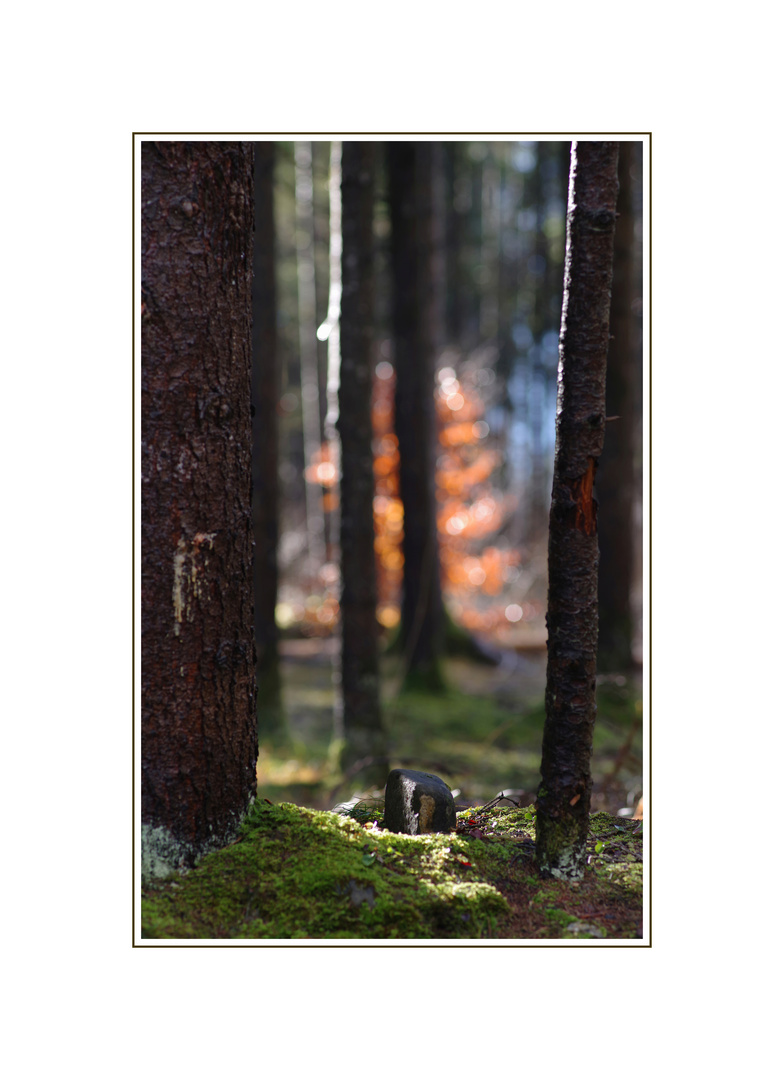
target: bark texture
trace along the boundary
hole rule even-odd
[[[607,364],[606,415],[617,417],[608,428],[597,486],[600,507],[599,540],[601,559],[599,574],[599,662],[604,670],[624,670],[632,666],[632,619],[631,594],[634,570],[634,443],[636,414],[634,388],[641,366],[641,345],[638,320],[633,311],[633,300],[643,292],[634,258],[634,213],[632,193],[632,165],[641,155],[640,143],[620,143],[618,216],[615,228],[612,297],[610,315],[610,340]]]
[[[255,544],[254,561],[254,614],[259,694],[258,722],[260,735],[277,732],[283,725],[278,647],[279,635],[275,617],[278,588],[278,564],[277,560],[279,495],[278,466],[278,408],[280,397],[280,377],[277,342],[277,297],[275,269],[274,185],[275,155],[274,142],[260,142],[255,145],[255,233],[253,263],[253,377],[252,382],[253,418],[253,511]]]
[[[342,153],[342,290],[340,324],[341,358],[338,429],[341,441],[341,542],[342,690],[345,745],[341,763],[344,769],[356,768],[364,761],[360,782],[384,785],[387,773],[386,744],[380,707],[376,573],[373,508],[374,486],[371,403],[374,335],[374,256],[373,217],[376,144],[345,142]]]
[[[555,460],[549,536],[548,651],[545,724],[541,769],[542,779],[537,798],[537,860],[541,870],[555,877],[578,878],[583,874],[592,782],[590,764],[596,709],[595,693],[598,628],[597,576],[598,572],[597,503],[593,496],[594,479],[604,440],[606,359],[608,346],[613,244],[618,182],[618,143],[576,142],[572,146],[559,363]]]
[[[192,864],[201,853],[230,840],[255,795],[256,736],[252,582],[251,462],[251,298],[253,222],[253,149],[250,143],[143,143],[142,148],[142,662],[142,859],[146,878]]]
[[[432,144],[389,143],[388,170],[393,278],[393,325],[396,375],[395,420],[400,456],[400,493],[404,509],[404,565],[401,634],[407,669],[406,681],[436,689],[443,685],[439,663],[443,650],[444,625],[436,519],[435,480],[435,410],[434,397],[435,353],[433,265],[434,254]]]

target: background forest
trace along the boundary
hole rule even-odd
[[[382,719],[390,765],[430,768],[445,776],[463,804],[483,802],[503,790],[528,802],[537,786],[544,712],[548,516],[552,475],[570,143],[557,141],[419,143],[419,156],[426,156],[428,233],[426,315],[415,329],[432,351],[438,577],[447,626],[425,678],[418,679],[404,629],[405,536],[399,445],[416,410],[400,409],[399,386],[401,323],[400,251],[395,248],[395,172],[405,168],[404,151],[378,144],[373,204],[373,502]],[[352,795],[379,796],[379,781],[352,770],[341,751],[344,739],[340,677],[340,426],[341,143],[285,142],[256,144],[256,257],[254,291],[254,503],[259,756],[259,794],[324,809]],[[637,674],[641,656],[642,144],[622,142],[607,383],[607,432],[596,487],[600,508],[600,649],[592,808],[631,813],[641,794],[641,696]]]

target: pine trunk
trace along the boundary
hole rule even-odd
[[[255,794],[256,737],[253,620],[251,486],[251,300],[253,233],[253,149],[250,143],[142,143],[142,549],[141,553],[142,645],[142,867],[146,878],[192,864],[199,855],[232,839]]]
[[[387,774],[386,743],[381,720],[373,505],[374,491],[371,404],[374,333],[374,249],[373,228],[375,143],[345,142],[342,155],[342,287],[340,329],[341,359],[338,426],[341,442],[341,455],[342,685],[345,748],[342,757],[343,768],[356,770],[359,785],[384,784]]]
[[[546,714],[541,767],[542,778],[537,799],[537,860],[541,871],[558,878],[580,878],[583,874],[592,782],[590,764],[596,709],[596,661],[598,630],[597,580],[598,576],[597,507],[593,494],[594,479],[604,440],[606,359],[608,345],[614,226],[618,185],[618,143],[576,142],[572,146],[560,349],[554,478],[550,515]]]

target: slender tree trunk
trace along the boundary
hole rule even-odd
[[[340,408],[341,356],[342,256],[343,245],[342,230],[341,160],[343,143],[335,141],[331,144],[329,183],[329,265],[330,269],[328,313],[318,332],[319,339],[323,340],[326,333],[328,344],[328,360],[326,390],[325,438],[329,447],[330,459],[341,474],[341,445],[338,430]],[[339,747],[343,745],[345,738],[342,681],[342,658],[335,652],[332,659],[332,677],[334,690],[333,709],[333,738]],[[328,556],[331,562],[335,557],[332,553],[334,538],[330,529]],[[338,581],[335,595],[341,587]],[[331,514],[327,521],[331,526]],[[341,618],[344,611],[341,602]]]
[[[145,878],[193,864],[198,855],[231,839],[255,795],[256,736],[253,613],[251,483],[251,299],[253,243],[253,146],[248,143],[142,143],[142,799],[142,864]]]
[[[530,194],[532,208],[535,214],[534,244],[529,266],[533,266],[533,281],[530,326],[535,341],[530,352],[531,364],[528,402],[531,434],[531,468],[530,499],[526,533],[527,542],[532,543],[545,536],[547,525],[547,487],[543,427],[546,399],[546,377],[542,355],[542,340],[547,328],[547,298],[545,276],[547,239],[544,230],[545,215],[544,168],[545,143],[536,142],[536,163],[531,173]]]
[[[404,567],[401,633],[407,684],[422,684],[435,689],[444,686],[439,662],[443,652],[444,619],[441,595],[435,493],[434,316],[433,278],[432,147],[427,143],[389,143],[388,161],[393,273],[393,318],[396,378],[395,415],[400,457],[400,493],[404,508]]]
[[[342,145],[342,234],[341,365],[338,426],[342,445],[341,459],[342,665],[345,747],[342,759],[344,769],[357,768],[364,760],[360,783],[384,785],[388,771],[386,744],[380,709],[377,604],[373,506],[374,486],[371,404],[375,326],[374,316],[373,233],[375,143],[347,142]]]
[[[316,459],[321,447],[320,399],[316,326],[316,290],[315,279],[312,151],[310,142],[297,142],[295,152],[295,193],[297,228],[297,266],[301,396],[303,424],[303,446],[306,469]],[[325,540],[325,525],[321,487],[314,483],[305,483],[306,529],[310,572],[314,574],[320,569],[326,559]]]
[[[253,504],[255,548],[254,557],[254,615],[259,695],[258,719],[259,735],[274,734],[284,727],[278,649],[279,636],[275,618],[278,587],[277,551],[279,530],[278,429],[278,406],[280,398],[280,376],[277,345],[277,297],[275,269],[274,185],[275,147],[272,142],[259,142],[255,148],[255,219],[253,302],[253,467],[254,481]]]
[[[542,778],[537,799],[537,861],[542,871],[559,878],[580,878],[583,874],[592,782],[590,764],[596,709],[595,693],[598,628],[597,576],[598,572],[597,505],[593,497],[594,479],[604,440],[606,359],[608,345],[613,243],[618,180],[618,143],[575,142],[572,147],[560,350],[555,462],[550,518],[546,714],[541,767]]]
[[[641,359],[633,301],[642,288],[635,282],[633,265],[634,223],[631,169],[636,146],[624,141],[620,144],[618,217],[615,233],[612,296],[610,315],[611,338],[607,362],[606,415],[617,417],[608,428],[601,470],[597,477],[597,494],[601,512],[599,518],[599,543],[601,554],[599,577],[599,661],[604,670],[625,670],[632,666],[632,628],[631,595],[633,572],[634,427],[635,421],[634,382]]]

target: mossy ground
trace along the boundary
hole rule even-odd
[[[532,810],[508,808],[473,809],[460,813],[455,834],[406,837],[384,830],[381,806],[361,803],[347,816],[286,804],[258,801],[233,844],[204,858],[196,869],[144,890],[142,901],[142,937],[188,939],[293,939],[634,938],[642,935],[641,824],[602,813],[591,818],[591,857],[582,882],[566,883],[539,878],[533,859],[534,823]]]
[[[538,785],[544,716],[545,653],[508,654],[503,664],[494,666],[462,658],[448,658],[444,665],[448,688],[441,694],[409,691],[398,694],[400,672],[395,655],[383,659],[383,714],[389,737],[390,767],[404,766],[438,773],[453,789],[459,789],[458,805],[483,804],[504,788],[523,792],[524,801],[534,797]],[[333,751],[333,657],[329,652],[330,642],[287,643],[282,662],[283,696],[287,719],[287,736],[262,734],[258,772],[260,796],[326,810],[355,793],[354,781],[340,776]],[[594,733],[592,810],[612,810],[635,806],[641,794],[642,749],[640,686],[632,677],[606,676],[598,686],[598,715]]]

